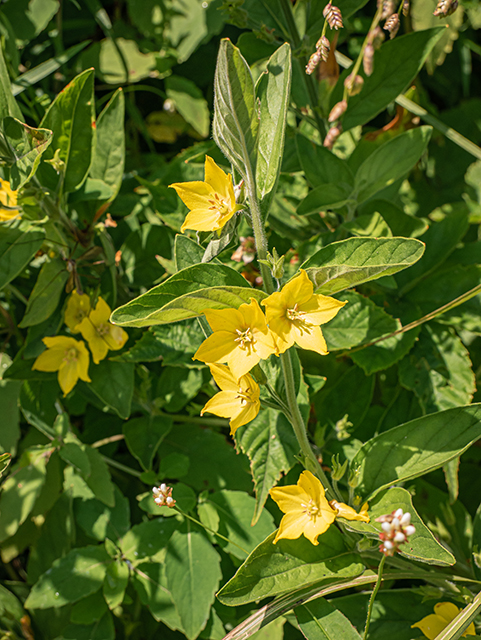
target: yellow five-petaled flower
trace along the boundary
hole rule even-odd
[[[182,233],[185,229],[191,229],[197,231],[215,231],[220,229],[244,206],[236,204],[232,178],[231,174],[226,174],[214,161],[211,157],[206,156],[205,163],[205,181],[196,181],[170,184],[170,187],[174,188],[181,199],[190,210],[181,228]]]
[[[38,356],[32,368],[34,370],[49,372],[58,371],[58,381],[65,397],[70,392],[77,383],[79,378],[87,382],[92,382],[88,376],[89,358],[89,353],[83,341],[78,341],[73,338],[65,336],[43,337],[43,342],[48,348]]]
[[[79,326],[84,319],[88,317],[91,309],[90,301],[90,297],[84,293],[80,294],[75,289],[70,296],[66,308],[64,317],[65,323],[72,333],[79,333]]]
[[[237,428],[248,423],[256,417],[260,409],[260,402],[259,397],[260,393],[259,386],[249,374],[242,376],[238,379],[234,377],[228,366],[216,364],[210,364],[209,366],[214,379],[221,391],[211,398],[200,412],[202,416],[206,411],[221,417],[230,418],[231,435],[235,434]]]
[[[279,353],[282,353],[295,344],[304,349],[315,351],[322,355],[328,354],[326,343],[319,326],[331,320],[345,304],[331,297],[313,293],[313,285],[305,271],[301,270],[300,274],[285,285],[280,292],[273,293],[261,302],[266,308],[267,323],[272,332],[276,337]]]
[[[306,470],[302,472],[296,485],[291,485],[283,487],[276,487],[270,490],[270,495],[284,514],[279,527],[274,543],[281,539],[298,539],[302,534],[313,544],[318,546],[318,536],[325,532],[338,516],[348,520],[357,520],[369,523],[369,518],[367,511],[367,504],[363,505],[361,512],[357,512],[346,504],[334,501],[328,502],[325,496],[325,490],[321,483],[311,472]]]
[[[6,222],[20,216],[20,212],[17,207],[17,191],[12,190],[9,182],[0,178],[0,205],[4,205],[3,207],[0,206],[0,221]]]
[[[262,359],[266,359],[277,350],[274,338],[266,323],[266,319],[257,301],[251,297],[251,303],[243,304],[237,309],[230,309],[218,310],[208,309],[204,311],[207,320],[213,332],[200,346],[193,358],[206,363],[227,363],[234,377],[238,379],[243,376]]]
[[[123,329],[112,324],[109,321],[111,310],[108,304],[100,296],[95,309],[77,325],[76,330],[80,332],[87,341],[95,364],[98,364],[101,360],[105,358],[109,350],[120,350],[128,339],[128,335]]]
[[[434,607],[434,613],[427,616],[420,621],[412,625],[412,628],[419,628],[426,637],[430,640],[434,640],[459,613],[460,609],[452,603],[448,602],[439,602]],[[474,636],[476,635],[474,623],[471,623],[461,637]]]

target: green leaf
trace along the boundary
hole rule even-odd
[[[209,134],[210,124],[210,117],[209,108],[201,90],[197,87],[193,81],[181,76],[172,75],[166,78],[165,82],[167,97],[173,101],[176,109],[189,124],[205,139]]]
[[[0,496],[0,543],[14,534],[32,511],[45,483],[47,463],[53,448],[38,447],[27,450],[23,455],[21,461],[22,467],[16,466],[2,485],[2,492]]]
[[[452,328],[441,326],[434,323],[424,326],[417,343],[411,353],[399,365],[399,381],[401,385],[415,392],[424,413],[431,413],[458,406],[466,405],[470,403],[476,390],[476,382],[468,351]]]
[[[94,494],[97,499],[108,506],[113,507],[115,503],[114,492],[114,486],[110,478],[110,474],[108,467],[101,454],[95,449],[89,446],[85,446],[85,451],[89,459],[91,471],[89,476],[85,477],[85,481]]]
[[[0,119],[10,116],[22,120],[23,115],[12,94],[9,76],[5,62],[4,53],[3,55],[3,48],[0,52]],[[2,8],[2,14],[3,12],[5,8]]]
[[[86,625],[69,624],[67,627],[62,630],[62,640],[115,640],[115,628],[112,616],[108,611],[102,617],[92,624]]]
[[[358,202],[361,203],[370,198],[383,189],[392,184],[407,174],[419,160],[426,149],[432,134],[432,126],[422,126],[407,131],[389,140],[375,150],[361,165],[356,174],[354,187]]]
[[[100,180],[111,188],[113,193],[111,199],[115,198],[121,186],[124,168],[125,150],[124,114],[125,108],[124,92],[120,87],[114,94],[101,113],[96,123],[97,141],[89,175],[93,179]]]
[[[53,158],[56,149],[60,150],[59,157],[65,164],[65,171],[63,179],[63,191],[67,193],[72,192],[79,188],[86,178],[90,168],[95,141],[94,132],[94,69],[88,69],[73,79],[55,99],[49,108],[41,122],[40,127],[53,131],[53,141],[44,158]]]
[[[361,637],[348,619],[330,603],[323,598],[319,598],[294,610],[300,629],[307,640],[331,640],[334,638],[341,638],[344,640],[360,640]]]
[[[0,430],[0,454],[4,454],[8,453],[8,459],[16,453],[17,443],[20,437],[19,417],[19,411],[18,402],[21,384],[19,381],[5,380],[0,380],[0,414],[2,417],[2,426]],[[3,466],[0,462],[0,468]]]
[[[243,492],[225,490],[209,495],[207,504],[218,512],[219,522],[216,530],[232,542],[226,543],[221,539],[215,539],[225,552],[229,553],[242,560],[275,529],[273,518],[267,510],[262,510],[257,518],[254,527],[251,523],[257,504],[255,499]]]
[[[359,482],[356,490],[363,496],[374,496],[383,489],[398,482],[404,482],[440,467],[450,460],[463,453],[474,442],[481,437],[481,404],[474,404],[469,406],[450,409],[421,417],[377,435],[363,445],[352,461],[351,469],[357,469]]]
[[[282,413],[271,408],[267,408],[259,413],[257,417],[247,425],[236,432],[236,439],[243,453],[248,456],[256,493],[256,505],[253,515],[252,523],[256,523],[261,514],[271,488],[276,485],[282,474],[286,474],[291,469],[295,462],[295,455],[299,450],[299,446],[291,426]]]
[[[270,203],[275,195],[283,156],[287,113],[290,102],[291,68],[291,52],[289,43],[284,43],[269,59],[266,72],[262,75],[256,88],[257,100],[260,100],[257,151],[256,182],[257,196],[264,212],[268,212]]]
[[[176,270],[179,271],[185,268],[201,263],[205,250],[204,248],[192,239],[185,235],[178,234],[175,236],[174,249],[174,258]]]
[[[126,443],[132,455],[138,460],[142,467],[146,471],[151,469],[155,454],[162,441],[172,428],[173,422],[169,418],[156,416],[144,416],[130,420],[123,425],[123,432],[125,436]]]
[[[406,489],[399,487],[392,487],[377,495],[369,506],[370,524],[356,521],[344,522],[348,528],[374,539],[379,540],[379,535],[382,531],[381,524],[375,520],[381,516],[391,513],[399,508],[411,514],[411,521],[417,531],[409,537],[407,542],[399,547],[399,552],[408,559],[434,565],[445,566],[453,565],[456,561],[453,555],[437,541],[432,533],[423,522],[414,508],[411,495]]]
[[[6,149],[2,150],[1,157],[5,164],[9,167],[11,188],[17,190],[24,186],[34,175],[38,167],[42,155],[52,141],[52,132],[46,129],[35,129],[12,117],[8,117],[3,120],[2,126]]]
[[[88,387],[108,409],[112,410],[123,419],[127,419],[130,415],[134,383],[134,365],[129,363],[115,362],[107,359],[102,361],[97,365],[90,367],[89,373],[91,380]]]
[[[256,143],[258,120],[254,91],[254,85],[250,69],[238,48],[233,45],[229,39],[221,39],[218,55],[214,84],[215,97],[214,102],[213,136],[216,143],[224,154],[234,166],[247,183],[252,182],[255,164]]]
[[[164,549],[168,543],[170,538],[179,525],[175,518],[166,519],[162,517],[158,517],[134,526],[125,534],[119,545],[123,555],[128,560],[135,566],[144,561],[148,558],[153,557]]]
[[[84,598],[74,605],[72,607],[70,615],[70,621],[75,624],[84,625],[92,624],[100,619],[107,611],[107,606],[100,592],[97,592],[85,598]]]
[[[44,263],[41,268],[36,282],[29,298],[25,314],[19,325],[22,328],[36,325],[42,322],[51,316],[57,307],[63,290],[69,276],[65,262],[59,258],[55,258]]]
[[[420,259],[424,251],[424,244],[416,239],[394,238],[351,238],[338,242],[334,242],[323,248],[302,264],[301,268],[305,269],[315,286],[315,292],[329,295],[387,275],[391,275],[410,266]]]
[[[321,537],[319,546],[315,546],[302,536],[296,540],[280,540],[273,545],[275,534],[271,535],[253,551],[231,580],[221,589],[217,596],[221,603],[231,606],[236,606],[280,594],[321,581],[328,583],[332,580],[337,580],[358,575],[365,569],[356,554],[346,551],[342,534],[334,527],[330,527]]]
[[[119,559],[118,559],[108,565],[103,585],[103,595],[108,606],[112,610],[121,604],[124,598],[125,591],[127,587],[129,579],[129,569],[128,564]]]
[[[201,532],[189,529],[191,524],[187,524],[187,532],[175,531],[168,544],[165,561],[165,572],[169,589],[181,621],[184,632],[188,640],[194,640],[205,626],[209,618],[210,609],[222,576],[220,568],[220,556]]]
[[[42,245],[45,237],[45,233],[43,229],[37,228],[12,227],[2,225],[0,228],[0,289],[20,274],[35,255]]]
[[[77,523],[89,537],[102,541],[107,537],[112,540],[117,540],[126,534],[130,527],[130,506],[127,498],[123,496],[119,489],[114,484],[114,505],[108,506],[96,499],[88,499],[84,500],[76,499],[75,504],[75,514]]]
[[[305,136],[297,134],[296,137],[296,143],[299,159],[306,178],[313,188],[332,185],[339,185],[346,193],[351,193],[354,182],[354,176],[347,163],[325,147],[316,144]]]
[[[97,591],[101,588],[105,576],[107,564],[112,561],[103,546],[87,546],[78,549],[74,549],[65,556],[55,561],[50,569],[40,577],[33,587],[24,606],[29,609],[44,609],[61,607],[69,603],[73,603]]]
[[[164,563],[144,562],[135,567],[132,581],[142,603],[148,607],[155,620],[162,622],[174,631],[178,630],[182,632],[182,624],[168,588],[165,573]]]
[[[312,190],[299,204],[296,210],[298,215],[307,215],[313,213],[318,213],[327,209],[339,209],[345,206],[351,199],[352,187],[345,187],[344,184],[332,183],[327,183]]]
[[[379,113],[400,94],[404,92],[422,67],[427,56],[444,32],[444,28],[437,28],[407,34],[385,42],[375,56],[373,74],[365,79],[362,92],[350,99],[348,108],[343,118],[343,127],[346,131],[356,126],[365,124]],[[336,88],[332,97],[332,107],[340,98]],[[340,86],[344,79],[343,75],[339,82]]]
[[[267,295],[259,290],[254,290],[240,274],[226,265],[202,264],[185,268],[172,276],[166,281],[114,311],[111,317],[112,322],[121,326],[131,326],[140,327],[169,323],[200,316],[205,309],[239,308],[240,304],[248,302],[253,298],[260,302]]]
[[[10,453],[2,453],[4,454],[0,454],[0,477],[3,477],[2,476],[8,467],[11,461],[12,457]]]
[[[353,236],[368,237],[392,237],[393,233],[380,213],[375,212],[371,214],[357,216],[354,220],[342,224],[343,228],[347,229]]]
[[[86,446],[81,443],[72,440],[71,442],[66,441],[59,450],[59,456],[67,463],[74,467],[84,477],[88,477],[91,472],[90,460],[88,455],[85,450]]]

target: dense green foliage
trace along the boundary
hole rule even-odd
[[[475,387],[481,370],[481,147],[481,3],[465,0],[449,18],[434,18],[435,0],[414,0],[397,36],[380,45],[360,93],[350,97],[333,150],[324,146],[330,111],[343,97],[347,65],[358,57],[376,11],[376,0],[338,0],[345,28],[329,32],[332,55],[309,76],[304,71],[323,29],[325,0],[7,0],[0,5],[0,341],[0,558],[0,638],[51,640],[215,640],[248,638],[285,640],[362,637],[368,601],[380,560],[378,517],[400,508],[411,513],[416,532],[385,565],[385,584],[374,605],[369,639],[409,640],[422,634],[410,626],[432,612],[435,603],[448,600],[478,612],[481,535],[481,398]],[[275,357],[262,361],[254,375],[261,384],[261,413],[231,436],[227,419],[199,413],[217,391],[208,367],[192,357],[210,331],[202,312],[266,299],[272,279],[259,234],[263,229],[272,256],[284,255],[282,286],[303,267],[318,293],[348,302],[323,329],[330,355],[290,348],[291,381]],[[369,503],[370,523],[355,521],[332,525],[314,546],[304,537],[272,543],[282,514],[268,495],[273,486],[294,485],[309,460],[291,425],[293,397],[322,469],[347,504]],[[246,212],[233,216],[220,232],[179,232],[188,211],[169,184],[203,180],[206,154],[232,174]],[[74,290],[88,295],[92,309],[104,299],[118,329],[106,358],[67,318]],[[73,383],[38,365],[49,339],[88,340],[88,377],[77,366]],[[155,505],[150,489],[165,482],[171,486],[179,511]]]

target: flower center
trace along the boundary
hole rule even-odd
[[[72,348],[69,349],[65,351],[64,360],[65,361],[69,363],[74,362],[78,360],[78,353],[76,349],[72,347]]]
[[[103,336],[109,333],[109,328],[108,324],[104,323],[100,323],[96,328],[97,332],[100,336]]]
[[[238,396],[237,394],[236,399],[240,399],[240,403],[242,407],[245,407],[246,405],[251,403],[250,393],[248,389],[244,390],[240,387],[239,386],[238,392]]]
[[[301,503],[301,506],[305,508],[305,512],[309,517],[315,521],[316,517],[320,515],[320,507],[314,503],[313,499],[311,497],[308,504]]]
[[[305,312],[299,311],[297,302],[294,307],[286,309],[286,315],[287,319],[296,325],[300,329],[304,329],[308,330],[312,325],[306,321],[305,316]]]
[[[220,197],[218,193],[214,193],[214,199],[207,200],[212,206],[209,207],[210,210],[217,210],[219,219],[230,212],[229,202],[228,204],[224,199]]]
[[[250,327],[243,331],[238,330],[240,329],[235,329],[238,336],[234,341],[239,342],[240,349],[250,349],[254,344],[255,340],[252,334]]]

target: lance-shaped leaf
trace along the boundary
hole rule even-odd
[[[266,295],[263,291],[253,289],[239,273],[227,266],[212,264],[202,264],[188,267],[178,272],[166,281],[113,312],[111,320],[114,324],[139,327],[170,323],[200,316],[205,309],[237,308],[243,303],[248,303],[252,297],[260,302]]]
[[[437,541],[432,533],[423,522],[413,506],[411,494],[406,489],[399,487],[392,487],[377,495],[373,502],[369,504],[370,523],[350,521],[345,523],[348,528],[372,538],[379,538],[379,534],[382,533],[381,523],[375,521],[378,517],[391,513],[399,508],[411,514],[411,521],[415,528],[415,533],[411,535],[406,543],[400,545],[399,552],[409,559],[433,565],[446,566],[455,564],[455,557]]]
[[[302,536],[296,540],[281,539],[274,546],[273,542],[275,534],[271,535],[253,551],[231,580],[221,589],[217,596],[222,603],[231,606],[236,606],[294,590],[323,580],[327,581],[357,576],[365,569],[356,554],[346,551],[342,534],[332,525],[319,539],[319,545],[315,546]]]
[[[458,407],[421,417],[379,434],[364,444],[351,462],[351,469],[357,473],[358,483],[356,491],[364,496],[375,496],[383,489],[399,482],[403,482],[422,475],[440,467],[450,460],[462,454],[470,445],[481,437],[481,404],[474,404],[464,407]]]
[[[0,118],[11,116],[21,119],[23,117],[22,113],[13,96],[11,89],[10,80],[5,61],[3,50],[0,50]]]
[[[2,288],[17,276],[25,267],[35,255],[40,248],[45,237],[45,233],[43,229],[39,228],[30,228],[6,226],[0,226],[0,289]]]
[[[19,326],[26,327],[37,325],[47,319],[55,310],[57,306],[65,284],[69,276],[64,260],[55,258],[50,261],[43,264],[34,287],[30,296],[25,314]]]
[[[358,237],[333,243],[321,249],[300,266],[306,270],[315,287],[315,292],[329,295],[387,275],[391,275],[410,266],[420,259],[424,251],[424,244],[417,239],[395,238],[364,238]]]
[[[52,141],[52,132],[47,129],[37,129],[30,127],[15,118],[8,117],[3,120],[3,138],[1,148],[1,159],[10,168],[10,182],[12,189],[16,190],[20,188],[32,178],[38,167],[42,155]]]
[[[225,155],[235,167],[246,181],[251,182],[254,175],[256,142],[258,119],[255,104],[254,84],[249,67],[238,48],[233,45],[229,39],[222,39],[220,46],[217,61],[214,84],[215,94],[214,105],[213,136],[216,143]]]
[[[289,104],[291,77],[291,53],[289,43],[284,43],[270,58],[267,65],[267,72],[260,77],[257,87],[257,96],[260,101],[260,117],[258,133],[258,150],[256,172],[256,179],[257,195],[264,211],[268,211],[270,203],[275,194],[283,156],[287,113]]]
[[[348,619],[338,610],[333,605],[323,598],[319,598],[312,602],[303,605],[295,609],[295,613],[302,633],[307,640],[330,640],[333,638],[341,638],[344,640],[361,640],[361,637]]]

